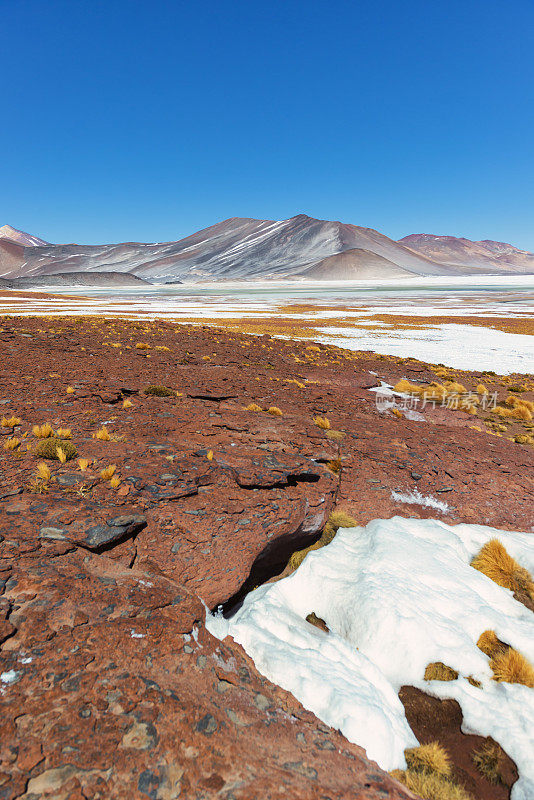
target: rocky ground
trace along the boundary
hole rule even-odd
[[[229,639],[220,643],[204,629],[205,606],[230,608],[251,588],[282,573],[291,554],[317,540],[333,508],[348,510],[359,522],[398,515],[487,524],[511,530],[531,530],[534,488],[532,422],[441,408],[424,408],[424,422],[377,410],[372,386],[405,378],[414,383],[443,379],[443,372],[420,362],[311,344],[166,323],[82,318],[5,318],[1,321],[0,412],[3,416],[0,497],[0,799],[170,798],[400,798],[412,795],[365,757],[364,751],[317,720],[288,693],[264,680],[241,648]],[[443,726],[443,741],[463,754],[456,762],[458,776],[475,797],[508,798],[509,786],[491,795],[465,756],[469,746],[456,719]],[[482,381],[502,404],[511,391],[532,402],[534,385],[530,377],[448,372],[471,391]],[[63,463],[38,457],[35,424],[70,429],[77,456]],[[424,721],[424,703],[407,688],[402,696],[420,741],[441,735]],[[448,512],[394,501],[391,492],[416,489],[447,503]],[[150,385],[169,387],[168,397],[144,393]],[[329,430],[314,423],[316,417],[328,418]],[[49,466],[50,476],[36,470],[42,461]],[[113,479],[100,473],[115,464]]]

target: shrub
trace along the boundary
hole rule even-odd
[[[163,397],[176,396],[176,392],[168,387],[161,385],[151,385],[144,390],[144,394],[154,396]]]
[[[0,423],[1,427],[9,428],[13,428],[17,426],[21,425],[22,421],[21,419],[13,415],[9,418],[3,417],[2,418]]]
[[[72,442],[63,440],[53,437],[48,437],[39,442],[35,452],[38,457],[54,460],[58,460],[63,463],[74,458],[77,454],[77,450],[75,446]],[[63,454],[61,456],[59,450]]]
[[[56,431],[56,437],[62,439],[70,439],[72,438],[72,434],[70,429],[68,428],[58,428]]]
[[[117,476],[113,476],[110,481],[110,486],[112,489],[116,489],[120,486],[121,482],[121,479]]]
[[[391,773],[409,789],[417,795],[428,800],[472,800],[471,796],[463,788],[449,780],[437,774],[428,772],[422,772],[410,770],[405,771],[396,770]]]
[[[494,655],[490,662],[490,666],[493,672],[493,679],[498,682],[514,683],[524,685],[534,689],[534,667],[522,653],[511,647]]]
[[[112,437],[111,436],[106,426],[101,427],[96,433],[92,434],[92,438],[98,439],[104,441],[110,441]]]
[[[515,592],[522,591],[534,597],[534,585],[531,574],[509,555],[504,546],[498,539],[492,539],[485,544],[471,562],[471,566],[484,574],[499,585]]]
[[[489,391],[485,385],[481,383],[479,383],[476,388],[476,392],[479,394],[489,394]]]
[[[314,418],[313,417],[313,421],[316,426],[324,430],[329,430],[331,427],[330,420],[326,417],[322,417],[318,416]]]
[[[123,402],[123,406],[122,404],[123,409],[128,409],[133,407],[133,403],[128,399],[125,399]]]
[[[33,435],[39,438],[47,438],[53,436],[53,428],[48,422],[40,426],[35,424],[32,429]]]
[[[21,441],[15,437],[9,437],[4,443],[3,447],[5,450],[12,451],[16,450],[20,447]]]
[[[101,470],[100,475],[103,481],[111,480],[116,471],[116,464],[111,464],[105,468]]]
[[[267,409],[267,413],[271,415],[280,417],[283,416],[283,413],[280,408],[279,408],[275,406],[272,406]]]
[[[452,681],[457,679],[459,675],[457,671],[441,662],[430,662],[425,669],[424,680],[429,681],[435,680],[444,681]]]
[[[36,474],[37,478],[44,481],[48,481],[51,477],[51,473],[49,467],[42,461],[37,467]]]
[[[74,392],[74,388],[70,386],[69,385],[66,389],[66,393],[69,394],[75,393]]]
[[[447,777],[451,775],[451,764],[450,759],[446,751],[437,742],[433,742],[405,750],[406,762],[409,770],[432,772]]]
[[[494,784],[505,783],[503,776],[506,760],[506,756],[499,744],[491,740],[472,753],[472,759],[478,771],[489,781]]]
[[[258,405],[254,403],[250,403],[250,404],[244,407],[244,410],[255,412],[261,412],[263,409]]]
[[[340,459],[336,458],[328,462],[327,465],[328,469],[335,474],[340,474],[341,472],[342,467],[342,463]]]
[[[79,468],[82,472],[86,470],[90,463],[90,459],[85,459],[81,458],[79,459],[78,460],[78,464]]]
[[[499,640],[497,636],[493,630],[485,630],[480,636],[477,642],[477,647],[483,652],[491,658],[500,652],[507,650],[508,646]]]
[[[138,342],[135,346],[137,350],[146,350],[150,349],[150,345],[147,343],[142,342]]]

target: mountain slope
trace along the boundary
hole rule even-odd
[[[0,277],[11,279],[22,277],[33,278],[61,273],[100,272],[130,273],[149,281],[162,282],[178,281],[191,282],[222,280],[261,280],[299,278],[322,280],[335,279],[362,279],[442,275],[534,273],[534,255],[509,246],[491,242],[473,243],[448,237],[409,236],[397,242],[375,230],[334,221],[318,220],[302,214],[283,221],[230,218],[175,242],[147,244],[133,242],[92,246],[69,244],[52,245],[6,226],[9,236],[0,237]],[[22,242],[9,238],[16,234]]]
[[[400,243],[436,262],[459,266],[495,269],[506,269],[512,272],[534,272],[534,254],[517,248],[509,244],[490,240],[474,241],[468,239],[441,235],[421,234],[411,234],[399,240]]]
[[[41,246],[49,244],[49,243],[39,238],[14,228],[9,225],[0,226],[0,240],[4,239],[25,246]]]

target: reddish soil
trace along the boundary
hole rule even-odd
[[[453,779],[460,784],[477,800],[508,800],[511,788],[519,776],[514,763],[503,751],[501,769],[501,781],[493,784],[476,769],[473,760],[473,754],[486,744],[494,740],[479,736],[464,734],[461,729],[463,717],[459,704],[453,699],[443,700],[432,697],[413,687],[407,686],[401,688],[399,696],[404,706],[407,719],[419,742],[423,744],[437,741],[448,753],[454,765]]]
[[[410,796],[356,747],[319,721],[287,693],[262,678],[239,646],[229,640],[219,644],[203,627],[204,608],[238,600],[250,588],[282,572],[291,553],[317,540],[332,507],[346,507],[362,524],[380,516],[441,517],[447,522],[468,521],[516,530],[532,529],[534,448],[470,429],[479,418],[443,409],[425,411],[425,423],[378,413],[371,387],[381,378],[391,383],[402,377],[428,382],[437,378],[430,365],[325,346],[310,350],[308,342],[290,342],[168,323],[88,319],[10,318],[1,323],[0,414],[21,418],[20,426],[1,428],[2,439],[19,438],[19,450],[0,449],[0,671],[12,677],[0,687],[0,799],[167,798],[390,798]],[[49,461],[51,481],[36,480],[35,423],[72,429],[72,442],[90,467],[81,472],[76,462]],[[448,514],[392,501],[391,489],[415,489],[447,501]],[[469,389],[482,380],[503,400],[515,378],[455,373]],[[151,384],[166,385],[182,396],[150,397],[143,392]],[[113,463],[121,483],[114,488],[100,478],[100,470]],[[332,438],[312,422],[315,416],[327,417],[340,438]],[[281,408],[282,416],[243,410],[250,403]],[[104,441],[91,437],[103,424],[118,441]]]

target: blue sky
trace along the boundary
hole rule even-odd
[[[2,35],[0,54],[2,89],[0,220],[55,242],[159,241],[176,239],[230,216],[282,219],[300,213],[377,228],[395,239],[414,231],[504,240],[534,251],[534,5],[531,0],[503,2],[461,0],[283,1],[231,0],[0,0]]]

